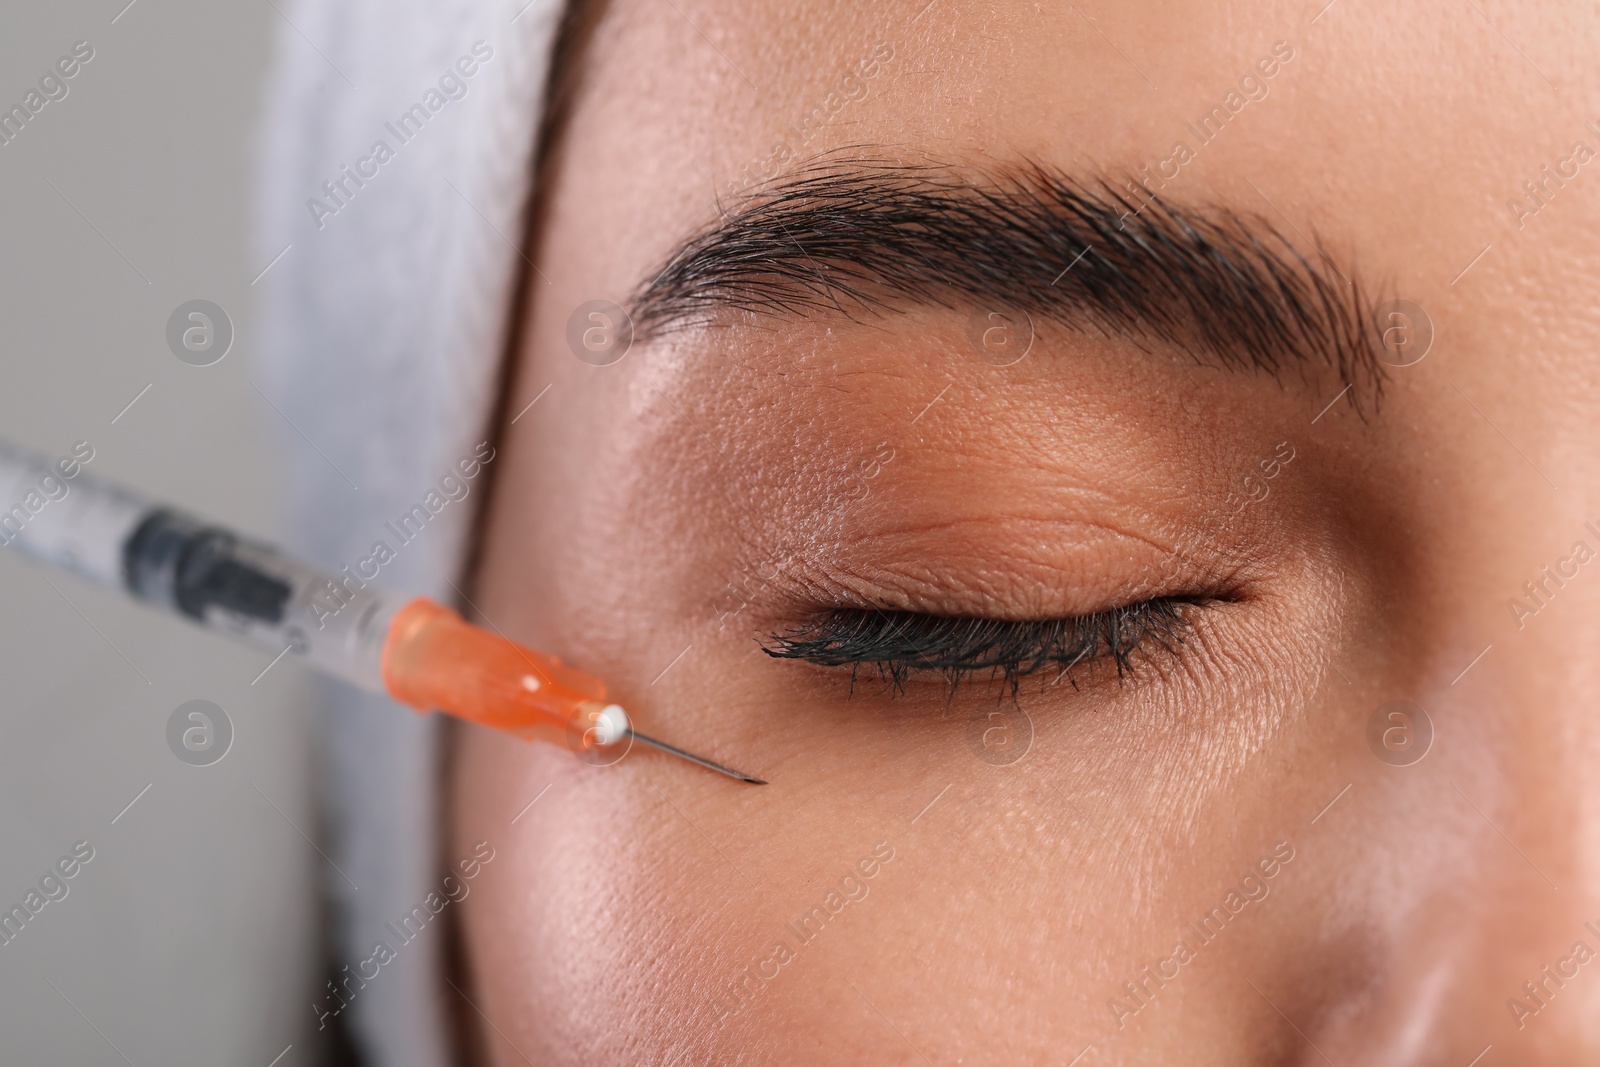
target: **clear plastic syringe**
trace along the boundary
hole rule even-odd
[[[178,613],[202,625],[281,654],[297,656],[315,668],[424,712],[436,710],[533,740],[564,744],[588,762],[611,763],[633,740],[745,782],[763,782],[635,731],[623,707],[607,700],[602,681],[463,620],[456,611],[422,597],[393,597],[348,572],[334,577],[285,557],[276,551],[82,474],[84,443],[54,464],[0,442],[0,509],[0,543]]]

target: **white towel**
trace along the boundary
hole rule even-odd
[[[279,258],[260,279],[256,315],[255,383],[278,410],[292,505],[290,549],[333,569],[357,562],[381,539],[398,552],[378,580],[386,587],[451,600],[483,480],[465,500],[445,507],[403,548],[384,530],[484,440],[505,339],[551,46],[563,7],[557,0],[295,0],[277,5],[278,61],[267,86],[257,195],[259,263]],[[329,812],[327,879],[340,905],[334,950],[335,965],[366,959],[384,932],[438,884],[445,866],[438,724],[388,702],[329,685],[325,690],[323,790]],[[350,1001],[345,1019],[374,1067],[439,1067],[454,1061],[446,1019],[459,1005],[443,978],[443,930],[429,928]],[[307,1005],[327,999],[327,990],[308,990]]]

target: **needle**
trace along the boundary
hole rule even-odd
[[[688,752],[669,744],[630,729],[629,733],[632,738],[644,744],[693,763],[705,768],[742,781],[754,784],[769,784],[764,780],[753,777]]]

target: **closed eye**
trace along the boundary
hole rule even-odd
[[[1077,687],[1075,673],[1109,661],[1122,679],[1139,658],[1159,649],[1175,654],[1189,627],[1188,614],[1201,604],[1193,598],[1159,597],[1082,616],[1060,619],[1016,621],[977,617],[945,616],[906,611],[836,609],[800,629],[769,635],[763,651],[774,658],[802,660],[823,666],[850,666],[852,686],[862,666],[873,668],[898,694],[910,677],[925,672],[942,675],[953,690],[962,679],[981,673],[1002,679],[1014,694],[1021,678],[1048,670]]]

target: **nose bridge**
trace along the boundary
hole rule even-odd
[[[1443,897],[1445,926],[1476,922],[1477,934],[1458,943],[1466,946],[1451,981],[1453,1002],[1435,1025],[1481,1034],[1483,1046],[1496,1045],[1512,1062],[1533,1064],[1593,1062],[1600,1045],[1600,897],[1600,815],[1591,768],[1596,736],[1591,679],[1581,682],[1552,664],[1541,647],[1524,656],[1508,654],[1507,682],[1489,712],[1476,700],[1467,713],[1481,710],[1486,720],[1481,750],[1440,764],[1450,779],[1443,803],[1454,803],[1465,864],[1460,890]],[[1429,946],[1422,942],[1411,949],[1426,957]]]
[[[1415,699],[1433,719],[1432,751],[1415,765],[1383,769],[1372,781],[1382,796],[1372,830],[1393,876],[1392,897],[1380,891],[1371,898],[1386,958],[1367,1010],[1352,1012],[1329,1039],[1348,1053],[1344,1062],[1380,1064],[1600,1064],[1600,558],[1579,564],[1571,550],[1575,534],[1561,553],[1537,564],[1487,612],[1464,611],[1485,650],[1464,672],[1456,666],[1476,651],[1472,649],[1415,685]],[[1600,550],[1600,539],[1586,532],[1581,540]]]
[[[1600,904],[1600,700],[1600,523],[1573,524],[1543,559],[1525,564],[1521,582],[1504,597],[1502,623],[1485,658],[1486,669],[1474,684],[1470,675],[1459,684],[1464,715],[1481,715],[1494,732],[1479,739],[1493,747],[1501,817],[1517,829],[1524,862],[1547,868],[1566,906],[1583,910]]]

